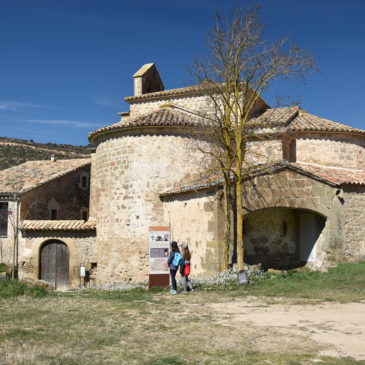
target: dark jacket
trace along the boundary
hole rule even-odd
[[[168,265],[171,270],[173,270],[177,271],[178,269],[178,267],[173,264],[173,260],[175,255],[175,252],[179,252],[177,251],[171,251],[168,258]]]

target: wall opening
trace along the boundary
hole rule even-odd
[[[0,202],[0,237],[7,237],[8,233],[8,213],[9,215],[8,208],[8,202]]]
[[[244,235],[245,251],[245,262],[251,265],[256,264],[260,264],[266,269],[270,268],[279,269],[290,269],[306,265],[308,262],[315,263],[317,258],[316,255],[317,244],[324,228],[326,219],[321,215],[312,211],[282,207],[276,208],[267,208],[256,211],[245,216],[245,231]]]
[[[50,283],[54,289],[59,290],[63,290],[68,288],[69,284],[69,250],[66,244],[59,240],[49,240],[43,244],[40,250],[40,279],[46,281]]]

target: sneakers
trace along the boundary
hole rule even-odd
[[[176,290],[172,290],[171,289],[170,294],[177,294],[177,291]]]

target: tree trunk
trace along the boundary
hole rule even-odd
[[[230,181],[228,176],[228,180],[226,177],[224,184],[224,211],[225,215],[224,238],[224,246],[223,265],[223,269],[226,270],[229,268],[230,259],[229,258],[230,251],[231,235],[231,186]]]
[[[236,198],[237,220],[237,268],[239,271],[244,269],[244,251],[243,228],[243,201],[242,182],[238,181],[242,179],[237,179],[236,186]]]

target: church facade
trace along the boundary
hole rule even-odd
[[[222,269],[224,218],[221,181],[206,174],[206,155],[200,151],[211,143],[204,139],[204,120],[201,116],[209,110],[208,97],[199,85],[166,91],[154,64],[146,64],[134,76],[134,95],[126,98],[131,110],[122,114],[119,122],[92,132],[88,136],[95,149],[90,160],[64,160],[37,162],[38,166],[18,166],[0,172],[1,214],[1,261],[10,264],[16,259],[20,276],[50,281],[56,288],[75,287],[86,283],[99,285],[147,280],[149,271],[149,255],[148,232],[150,227],[168,227],[172,240],[188,241],[193,255],[192,275],[207,276]],[[244,227],[245,259],[248,264],[261,264],[266,268],[277,268],[307,266],[316,269],[323,269],[340,262],[354,262],[365,258],[365,132],[309,114],[296,107],[271,109],[262,99],[254,107],[253,121],[270,126],[273,137],[265,141],[252,141],[251,148],[259,153],[252,154],[252,163],[256,164],[249,187],[245,194],[245,222]],[[29,169],[41,177],[32,181],[26,173]],[[85,267],[88,275],[80,277],[80,267]],[[231,251],[231,262],[235,262],[235,247]],[[52,267],[54,259],[62,263]]]

